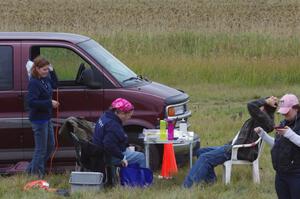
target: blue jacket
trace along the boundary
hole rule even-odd
[[[56,76],[54,72],[50,72],[50,77],[42,78],[38,79],[38,78],[31,77],[29,82],[28,89],[27,102],[29,109],[29,117],[30,121],[41,121],[50,120],[52,116],[52,89],[56,87],[56,83],[57,81]]]
[[[124,158],[123,152],[125,151],[128,144],[128,137],[123,128],[122,122],[116,114],[112,111],[106,111],[100,118],[97,122],[95,127],[95,131],[93,137],[93,143],[99,146],[104,149],[107,153],[117,158],[122,159]]]

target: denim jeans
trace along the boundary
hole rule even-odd
[[[298,199],[300,196],[300,173],[294,173],[288,174],[276,173],[275,182],[275,188],[277,193],[278,199]]]
[[[196,162],[190,170],[183,183],[183,187],[188,188],[193,187],[191,186],[195,183],[202,183],[200,182],[212,183],[216,181],[216,173],[215,175],[214,167],[223,163],[231,158],[231,146],[229,145],[225,145],[223,146],[217,146],[213,147],[201,148],[198,150],[196,154],[198,158]]]
[[[145,168],[146,166],[146,162],[145,155],[143,153],[135,151],[133,151],[127,148],[125,152],[123,152],[123,156],[124,154],[126,157],[127,162],[128,160],[128,164],[132,164],[137,163],[141,168]],[[119,158],[112,157],[112,163],[116,165],[121,163],[122,160],[118,159]]]
[[[30,163],[27,169],[27,173],[35,175],[44,176],[45,174],[45,165],[47,161],[52,153],[55,145],[54,137],[54,133],[52,123],[51,121],[46,121],[42,123],[39,123],[31,122],[34,136],[35,148],[33,155],[32,161]]]

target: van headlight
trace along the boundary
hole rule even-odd
[[[178,106],[171,106],[167,108],[167,112],[168,116],[172,116],[170,117],[180,115],[185,113],[185,105],[180,105]]]

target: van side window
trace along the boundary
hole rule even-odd
[[[72,51],[68,49],[64,48],[54,47],[40,47],[40,55],[41,55],[47,59],[52,64],[55,69],[57,76],[58,80],[62,83],[64,81],[75,81],[78,70],[81,64],[84,64],[85,67],[90,68],[90,65],[83,60],[82,58]]]
[[[48,46],[35,46],[31,48],[31,59],[33,60],[36,56],[40,55],[46,58],[53,66],[55,70],[57,76],[58,82],[58,86],[61,87],[70,86],[75,87],[86,86],[86,80],[82,80],[82,75],[85,73],[89,80],[91,74],[94,80],[94,81],[99,83],[95,83],[95,88],[103,88],[103,75],[93,66],[92,66],[83,59],[76,53],[70,49],[62,47]]]
[[[13,48],[10,46],[0,46],[0,90],[9,90],[13,88]]]

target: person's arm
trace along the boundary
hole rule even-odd
[[[40,92],[38,86],[35,82],[31,81],[30,82],[28,88],[28,104],[30,108],[36,108],[40,109],[47,110],[47,109],[52,107],[52,103],[51,99],[41,100],[39,98]]]
[[[288,130],[282,135],[288,139],[293,143],[299,147],[300,147],[300,136],[296,133],[290,128],[288,128]]]
[[[118,145],[119,143],[119,139],[116,132],[114,132],[119,130],[116,128],[111,124],[107,124],[106,128],[105,126],[105,131],[107,131],[104,138],[103,143],[105,151],[106,151],[111,155],[120,159],[121,160],[123,160],[125,158],[123,154]]]
[[[273,112],[272,111],[271,116],[267,113],[261,110],[260,107],[267,105],[268,105],[266,99],[257,99],[259,100],[255,100],[248,103],[247,108],[248,106],[248,111],[252,118],[253,118],[259,122],[261,127],[267,132],[269,132],[273,131],[275,125],[274,120],[274,115],[273,115],[276,109],[275,107],[270,107]]]
[[[264,141],[269,145],[272,147],[273,147],[275,140],[274,142],[274,138],[267,134],[265,130],[260,127],[258,127],[254,129],[255,131],[262,139]]]

